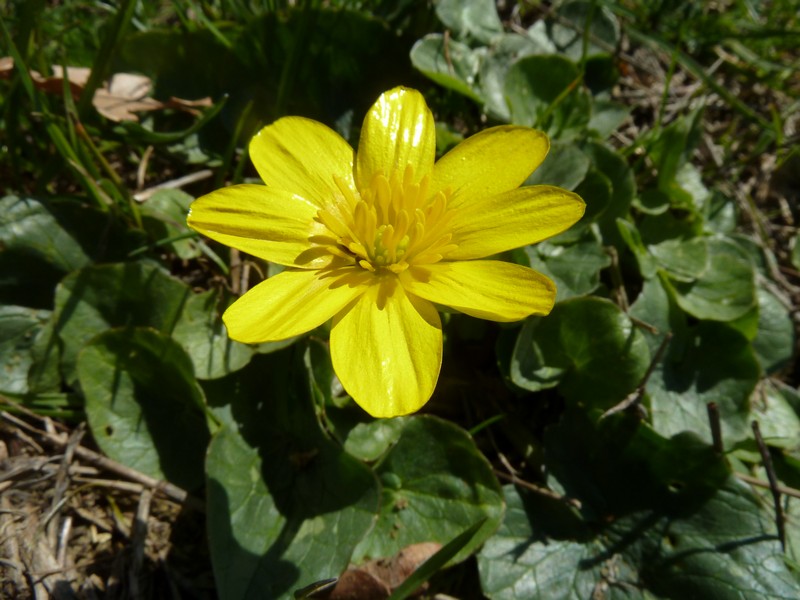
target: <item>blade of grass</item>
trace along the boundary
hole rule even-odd
[[[237,122],[230,141],[226,149],[222,159],[222,163],[216,173],[213,187],[216,188],[222,187],[225,178],[225,174],[229,171],[237,145],[241,136],[244,125],[247,120],[253,105],[252,100],[246,104],[242,111]]]
[[[295,74],[299,72],[303,52],[308,46],[309,41],[317,16],[317,12],[313,10],[309,0],[302,0],[298,3],[300,11],[298,16],[300,23],[294,30],[294,34],[288,55],[283,65],[277,91],[273,117],[277,118],[284,115],[288,99],[294,87]]]
[[[123,136],[134,136],[138,141],[155,144],[175,143],[196,132],[217,115],[221,111],[228,99],[227,94],[217,103],[204,112],[200,118],[188,128],[181,131],[169,133],[160,133],[149,130],[136,123],[128,121],[123,122],[118,126],[114,128],[114,132]]]
[[[484,518],[475,523],[444,546],[415,570],[403,583],[394,590],[388,600],[403,600],[409,596],[438,571],[462,549],[468,544],[488,519]]]
[[[157,247],[164,246],[180,240],[192,238],[199,238],[200,234],[194,231],[190,231],[159,239],[149,244],[142,246],[133,250],[128,253],[128,258],[133,258],[147,252],[147,251]]]
[[[12,38],[7,28],[4,20],[0,18],[0,28],[9,53],[13,59],[19,77],[22,85],[29,97],[34,107],[35,111],[41,111],[39,96],[29,72],[26,61],[23,58]]]
[[[639,30],[629,24],[626,28],[627,33],[633,41],[656,48],[668,54],[673,54],[682,67],[716,93],[732,107],[737,111],[751,119],[765,129],[771,129],[771,123],[753,110],[705,72],[704,68],[691,57],[662,39]]]
[[[136,0],[122,0],[108,32],[103,41],[100,49],[92,66],[89,78],[85,86],[78,104],[78,114],[81,118],[85,118],[91,106],[95,91],[100,87],[107,75],[120,43],[131,20],[137,3]]]

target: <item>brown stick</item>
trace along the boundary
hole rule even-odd
[[[721,424],[719,408],[715,402],[709,402],[707,405],[707,411],[712,437],[712,442],[714,450],[719,454],[723,454],[724,450],[721,431]]]
[[[201,501],[191,496],[184,490],[168,482],[156,479],[79,445],[75,447],[75,455],[84,461],[96,467],[116,474],[159,492],[171,499],[201,512],[205,509]],[[48,445],[63,450],[69,442],[60,437],[34,427],[8,412],[1,411],[0,418],[29,431],[35,434]],[[19,406],[15,401],[9,400],[12,405]],[[8,398],[0,397],[5,402],[9,402]],[[26,408],[23,412],[29,412]]]
[[[600,421],[614,414],[625,410],[637,405],[642,399],[648,381],[661,359],[672,336],[672,332],[667,332],[664,337],[644,376],[636,389],[620,402],[603,413],[600,418]]]
[[[781,502],[781,493],[778,488],[779,485],[770,454],[761,434],[758,421],[754,420],[751,424],[762,461],[766,471],[769,482],[769,488],[772,493],[774,504],[775,514],[775,518],[778,534],[782,549],[785,553],[785,519]]]

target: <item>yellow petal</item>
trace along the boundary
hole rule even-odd
[[[201,197],[192,203],[187,222],[190,227],[214,240],[260,258],[284,265],[311,268],[324,266],[331,259],[327,258],[306,259],[310,246],[309,237],[325,232],[324,226],[314,221],[317,209],[309,202],[288,192],[261,185],[243,184],[221,189]]]
[[[412,267],[400,275],[402,284],[409,293],[439,304],[451,307],[474,317],[502,322],[519,320],[531,315],[549,313],[555,301],[556,286],[550,279],[529,268],[505,262],[483,261],[443,262],[429,265]]]
[[[585,202],[574,193],[553,186],[531,186],[516,189],[502,194],[487,197],[481,203],[472,203],[454,212],[451,227],[453,242],[459,247],[447,254],[448,260],[460,260],[480,258],[540,241],[565,231],[581,218],[585,210]]]
[[[360,191],[369,188],[376,174],[381,174],[388,179],[394,170],[402,176],[410,164],[413,170],[415,184],[432,171],[435,158],[436,141],[434,119],[422,95],[416,90],[399,87],[382,94],[366,115],[362,128],[356,160],[356,182]]]
[[[448,204],[448,208],[458,208],[482,201],[486,198],[519,187],[543,161],[549,149],[549,140],[543,132],[521,126],[498,126],[483,131],[460,143],[437,162],[434,168],[430,194],[449,190],[452,194]]]
[[[321,123],[301,117],[285,117],[264,128],[251,140],[249,147],[250,157],[260,176],[266,184],[301,196],[319,207],[326,206],[334,199],[342,196],[334,178],[338,178],[353,191],[353,149],[340,135]]]
[[[434,307],[426,301],[407,295],[394,277],[383,277],[364,294],[349,311],[344,311],[334,318],[330,339],[333,366],[344,388],[364,410],[375,417],[393,417],[415,412],[425,404],[433,393],[440,369],[442,356],[442,336],[440,319]]]
[[[222,317],[230,337],[244,343],[256,343],[286,339],[309,331],[324,323],[366,290],[369,279],[364,276],[363,270],[354,268],[314,270],[286,270],[264,281],[246,293],[227,309]]]

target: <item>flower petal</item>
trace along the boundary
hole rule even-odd
[[[472,203],[454,212],[451,227],[453,242],[459,247],[447,254],[447,260],[462,260],[480,258],[540,241],[565,231],[583,216],[586,205],[578,195],[560,188],[540,185],[520,188],[501,194],[488,197],[479,203]]]
[[[395,170],[402,176],[409,165],[413,168],[414,183],[418,183],[423,177],[431,172],[434,164],[436,147],[435,126],[432,114],[428,108],[422,95],[416,90],[399,87],[382,94],[366,115],[362,128],[356,160],[356,183],[361,191],[369,188],[376,174],[381,174],[388,179]]]
[[[199,198],[192,203],[187,222],[190,227],[212,239],[260,258],[284,265],[306,268],[318,268],[330,262],[330,258],[307,259],[311,245],[309,238],[316,234],[324,234],[326,230],[323,225],[314,221],[317,210],[311,203],[291,193],[262,185],[242,184],[220,189]]]
[[[336,176],[353,191],[353,149],[339,134],[321,123],[301,117],[284,117],[260,130],[252,139],[249,146],[250,157],[263,181],[268,185],[297,194],[319,207],[327,206],[333,198],[339,198],[343,195],[334,181]]]
[[[491,196],[514,189],[521,185],[542,162],[549,151],[549,140],[543,132],[522,126],[498,126],[483,131],[461,142],[439,160],[435,165],[429,194],[450,190],[451,194],[447,207],[454,209],[470,205]]]
[[[429,265],[412,267],[401,274],[401,282],[408,292],[430,301],[451,307],[474,317],[502,322],[519,320],[534,314],[548,314],[555,302],[556,286],[549,278],[527,267],[499,261],[464,261],[460,262],[442,262]]]
[[[422,407],[432,395],[437,381],[442,359],[442,337],[441,324],[437,311],[429,302],[407,295],[395,277],[384,277],[377,285],[373,285],[348,311],[342,311],[334,320],[330,338],[333,366],[344,388],[364,410],[375,417],[392,417],[412,413]]]
[[[307,332],[324,323],[364,292],[371,277],[364,277],[364,270],[353,268],[314,270],[286,270],[264,281],[246,293],[227,309],[222,317],[230,337],[244,343],[256,343],[282,340]]]

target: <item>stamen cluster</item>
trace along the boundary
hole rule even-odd
[[[411,265],[433,264],[440,261],[458,246],[453,243],[453,235],[449,228],[453,213],[447,207],[448,197],[443,191],[428,197],[429,179],[427,175],[418,183],[414,183],[414,169],[409,165],[402,174],[393,170],[388,179],[382,174],[375,175],[368,189],[355,194],[340,178],[334,178],[342,196],[335,204],[317,212],[316,220],[327,228],[330,235],[315,236],[315,240],[323,245],[328,252],[371,272],[378,272],[385,269],[394,273],[401,273]]]

